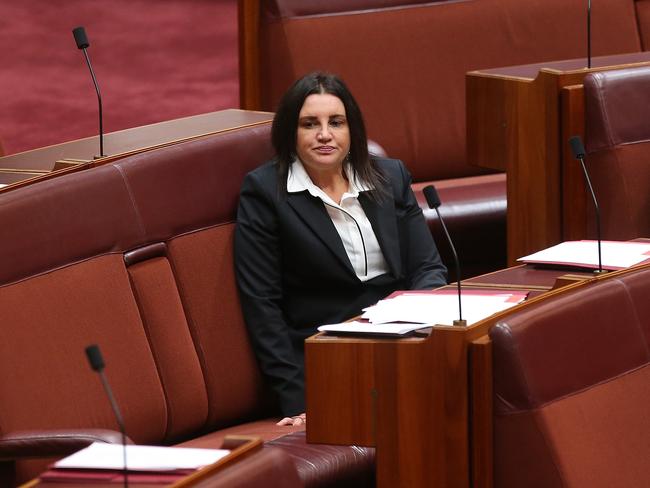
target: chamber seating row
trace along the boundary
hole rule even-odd
[[[494,486],[503,488],[527,486],[533,488],[625,487],[640,488],[650,485],[650,422],[646,411],[650,400],[650,302],[650,265],[615,276],[605,277],[537,302],[506,318],[489,332],[493,347],[494,426]]]
[[[323,2],[316,0],[240,0],[240,60],[242,108],[274,111],[280,96],[293,80],[312,70],[329,70],[342,76],[357,98],[366,118],[369,136],[380,144],[390,156],[403,159],[413,175],[417,194],[430,181],[441,189],[442,213],[456,242],[465,277],[504,267],[506,263],[506,187],[504,174],[489,174],[466,159],[466,138],[465,73],[474,70],[586,57],[586,3],[580,0],[550,0],[542,2],[522,2],[518,0],[364,0]],[[613,0],[594,4],[592,14],[592,52],[594,56],[643,51],[650,47],[650,0]],[[452,262],[434,212],[424,210],[446,262]],[[419,202],[426,209],[425,199],[419,194]]]
[[[373,449],[306,445],[304,432],[297,428],[274,426],[279,416],[261,378],[243,323],[233,271],[233,231],[239,187],[245,173],[270,157],[270,123],[261,123],[136,155],[108,164],[22,187],[0,195],[1,261],[0,274],[0,485],[7,486],[32,478],[45,469],[47,463],[97,439],[114,441],[117,425],[100,382],[86,362],[84,348],[91,343],[100,345],[106,362],[106,373],[122,411],[128,436],[137,444],[219,447],[226,434],[245,434],[263,437],[266,450],[282,451],[270,458],[290,460],[289,478],[304,486],[362,486],[373,481]]]

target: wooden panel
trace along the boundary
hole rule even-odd
[[[467,371],[467,329],[463,328],[433,329],[431,336],[423,342],[406,344],[395,343],[382,345],[377,354],[378,425],[377,430],[377,478],[379,487],[443,486],[464,488],[469,486],[469,469]]]
[[[485,77],[478,73],[470,73],[466,78],[466,122],[467,160],[470,164],[502,171],[506,171],[508,162],[512,157],[508,152],[511,146],[508,142],[516,136],[510,131],[518,126],[516,105],[517,99],[516,92],[517,84],[506,82],[503,78]]]
[[[441,486],[466,488],[470,486],[469,376],[468,349],[470,342],[486,334],[488,323],[469,327],[436,327],[429,337],[397,340],[339,338],[321,335],[308,339],[306,344],[307,398],[307,438],[309,442],[323,443],[375,445],[377,449],[377,487]]]
[[[45,173],[39,172],[18,171],[6,170],[0,170],[0,185],[8,185],[27,180],[43,175]]]
[[[561,91],[562,123],[561,139],[563,143],[562,154],[562,198],[563,220],[563,240],[575,240],[586,239],[596,237],[587,235],[587,224],[589,215],[593,215],[594,210],[588,197],[587,189],[580,163],[574,157],[568,143],[569,138],[573,136],[579,136],[584,140],[585,129],[584,88],[582,84],[565,86]]]
[[[376,410],[375,363],[374,359],[376,342],[372,340],[335,338],[320,335],[306,343],[305,367],[310,379],[306,386],[306,401],[309,418],[306,441],[330,444],[353,444],[371,447],[375,445]],[[310,384],[317,384],[319,388],[309,388]],[[321,367],[326,364],[326,368]]]
[[[471,448],[470,455],[471,484],[472,488],[493,488],[493,395],[492,372],[492,345],[488,335],[473,341],[470,345],[470,441]]]
[[[260,83],[260,40],[259,36],[260,22],[260,0],[238,0],[239,51],[239,73],[240,109],[259,110],[261,106],[260,96],[261,92]]]

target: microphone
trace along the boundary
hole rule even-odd
[[[595,273],[600,274],[608,272],[602,269],[601,240],[601,223],[599,207],[584,160],[586,152],[580,136],[573,136],[569,138],[569,143],[574,156],[581,164],[584,176],[590,191],[596,214],[598,253],[598,258],[599,268]]]
[[[466,320],[462,319],[461,287],[461,269],[457,254],[452,240],[441,215],[438,209],[441,203],[438,193],[433,185],[429,185],[422,189],[429,208],[434,209],[440,221],[445,234],[451,248],[455,263],[457,274],[457,287],[459,310],[459,318],[453,321],[453,326],[467,326]]]
[[[103,140],[103,119],[102,102],[100,90],[98,83],[93,70],[87,50],[90,44],[89,43],[84,27],[80,26],[75,28],[72,32],[78,49],[82,50],[93,81],[98,100],[99,112],[99,129],[100,157],[105,156],[103,148],[104,147]]]
[[[591,0],[588,0],[587,5],[587,58],[588,64],[587,68],[591,69]]]
[[[123,454],[123,467],[124,487],[128,488],[127,450],[126,449],[126,432],[122,416],[114,396],[112,390],[104,373],[105,364],[100,350],[98,345],[94,344],[86,347],[85,350],[89,363],[92,369],[99,374],[104,389],[108,397],[119,427],[122,436]]]

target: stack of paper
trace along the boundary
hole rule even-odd
[[[368,323],[358,321],[339,324],[332,324],[319,327],[319,331],[334,333],[347,333],[387,335],[404,335],[421,328],[436,325],[452,325],[459,317],[458,297],[455,290],[437,290],[435,291],[408,291],[400,292],[394,296],[381,301],[365,310],[362,316]],[[462,294],[462,314],[468,325],[477,322],[489,316],[518,304],[526,298],[527,292],[510,292],[475,290],[464,290]]]
[[[568,241],[518,259],[520,262],[535,264],[546,264],[598,269],[598,248],[597,241],[583,240],[581,241]],[[601,241],[602,268],[609,270],[619,270],[650,260],[650,243],[627,241]]]
[[[231,451],[220,449],[205,449],[131,445],[126,445],[127,468],[129,479],[145,483],[169,483],[185,476],[226,456]],[[78,481],[91,480],[111,482],[119,482],[122,478],[124,467],[123,446],[119,444],[95,443],[55,463],[52,469],[40,476],[43,481]]]

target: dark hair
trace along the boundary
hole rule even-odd
[[[289,168],[295,158],[299,114],[306,98],[313,94],[329,94],[338,97],[344,105],[350,133],[350,150],[349,159],[353,174],[366,184],[379,190],[370,194],[377,199],[384,190],[385,178],[369,155],[364,121],[359,107],[351,93],[342,80],[334,74],[321,72],[312,72],[297,80],[282,97],[273,120],[271,138],[272,144],[276,153],[281,188],[286,191],[286,179]]]

